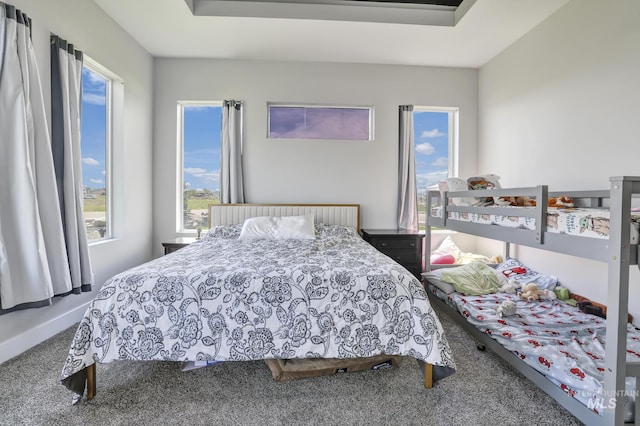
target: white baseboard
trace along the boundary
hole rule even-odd
[[[4,341],[0,342],[0,364],[22,353],[66,329],[80,321],[90,302],[86,302],[58,316],[24,331],[19,334]]]

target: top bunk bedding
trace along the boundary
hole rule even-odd
[[[640,222],[640,211],[634,197],[640,194],[640,179],[632,177],[612,177],[612,191],[585,191],[549,192],[546,185],[524,188],[502,188],[458,191],[427,191],[427,227],[442,228],[470,234],[601,261],[608,261],[610,254],[610,244],[611,237],[622,246],[631,245],[630,264],[637,264]],[[568,207],[564,202],[556,205],[553,201],[569,199],[573,202]]]
[[[610,232],[610,210],[602,208],[549,207],[547,211],[546,219],[547,225],[546,232],[593,238],[608,239]],[[518,211],[514,210],[512,214],[471,213],[452,211],[448,211],[448,219],[513,228],[536,230],[536,223],[535,218],[528,216],[518,216]],[[632,224],[630,238],[631,244],[639,244],[640,212],[632,212],[631,217]],[[528,206],[508,206],[502,208],[511,209],[527,209],[534,212],[536,207]],[[432,217],[442,217],[442,208],[438,206],[432,209]]]
[[[419,281],[404,268],[366,243],[352,227],[317,224],[311,228],[312,238],[259,239],[241,239],[242,223],[213,227],[204,238],[177,251],[116,275],[105,283],[88,308],[74,338],[60,378],[68,388],[82,396],[84,389],[81,373],[89,365],[117,360],[224,361],[305,358],[359,358],[381,354],[410,356],[434,366],[434,376],[444,377],[454,371],[455,365],[441,325]]]

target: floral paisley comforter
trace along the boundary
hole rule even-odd
[[[103,363],[119,360],[195,361],[199,360],[236,361],[276,358],[355,358],[382,354],[410,356],[441,368],[440,378],[450,374],[455,370],[452,354],[439,321],[419,281],[404,268],[366,243],[351,227],[316,225],[316,240],[239,240],[240,224],[214,228],[201,240],[177,251],[116,275],[104,284],[87,310],[77,329],[62,371],[61,380],[68,388],[81,395],[84,391],[84,368],[96,362]]]

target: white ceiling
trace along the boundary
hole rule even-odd
[[[564,5],[570,0],[475,0],[464,0],[461,9],[467,4],[467,11],[454,26],[419,25],[303,19],[287,19],[244,17],[194,16],[184,0],[93,0],[129,33],[154,57],[207,58],[344,62],[479,68]]]

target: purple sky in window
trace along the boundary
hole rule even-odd
[[[300,107],[284,107],[270,106],[270,122],[269,137],[287,139],[317,139],[350,140],[369,140],[369,110],[352,108]]]

